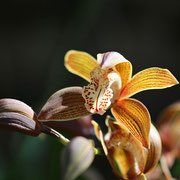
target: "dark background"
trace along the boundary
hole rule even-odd
[[[82,86],[87,84],[84,80],[68,72],[64,66],[64,56],[67,51],[71,49],[85,51],[96,57],[97,53],[101,53],[109,51],[117,51],[133,63],[133,74],[147,68],[156,66],[169,69],[179,81],[180,72],[179,68],[180,64],[180,2],[177,0],[166,1],[162,0],[155,1],[125,0],[116,0],[112,1],[104,0],[79,0],[75,1],[59,0],[25,0],[15,0],[1,3],[0,10],[0,99],[5,97],[18,99],[30,105],[37,113],[41,108],[51,94],[62,88],[70,86]],[[58,179],[58,174],[54,167],[58,162],[55,154],[59,154],[56,142],[52,139],[47,142],[24,136],[20,134],[3,131],[0,134],[0,179],[39,179]],[[136,95],[134,97],[143,102],[148,108],[154,122],[162,109],[173,102],[179,100],[179,85],[163,90],[146,91]],[[113,175],[107,161],[103,160],[98,157],[96,161],[104,167],[107,162],[106,172],[102,167],[101,169],[104,179],[112,179]],[[51,159],[47,157],[47,152],[52,155]],[[51,161],[54,156],[55,162]]]

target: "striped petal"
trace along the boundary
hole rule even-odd
[[[130,81],[132,74],[132,65],[129,61],[127,62],[120,63],[115,66],[116,69],[119,73],[121,78],[122,84],[122,89],[124,88],[126,84]]]
[[[90,73],[94,68],[98,66],[97,62],[92,56],[87,53],[79,51],[71,50],[67,52],[65,56],[65,65],[68,70],[73,73],[83,78],[88,81],[90,81]]]
[[[13,112],[21,114],[31,119],[35,119],[34,118],[36,119],[36,115],[30,106],[29,106],[21,101],[15,99],[5,98],[4,99],[0,99],[0,112]]]
[[[133,76],[133,77],[131,80],[125,87],[122,91],[120,97],[120,98],[124,98],[129,97],[137,93],[145,90],[154,89],[160,89],[170,87],[176,84],[178,84],[178,82],[174,76],[173,76],[169,70],[155,67],[154,68],[150,68],[142,71]]]
[[[80,87],[68,87],[70,88],[65,88],[57,92],[50,97],[47,102],[42,109],[38,117],[39,120],[42,121],[59,120],[59,121],[76,119],[81,117],[86,116],[92,114],[88,111],[87,111],[85,106],[84,105],[85,102],[82,96],[82,88]]]
[[[41,123],[38,121],[31,119],[27,116],[24,115],[20,113],[14,112],[1,112],[0,115],[0,129],[4,129],[8,130],[15,131],[30,135],[31,136],[38,136],[41,132]]]
[[[105,154],[106,156],[108,154],[106,146],[104,142],[104,139],[103,134],[101,130],[99,125],[94,121],[92,120],[91,122],[94,127],[94,131],[97,138],[101,143]]]
[[[161,154],[162,147],[161,140],[160,136],[157,130],[153,125],[154,124],[151,124],[150,133],[150,148],[148,149],[148,153],[146,165],[144,172],[145,173],[149,172],[151,169],[155,167],[155,166],[158,162],[160,158]]]
[[[149,139],[150,123],[151,121],[149,113],[146,107],[140,102],[134,99],[126,99],[119,101],[116,103],[114,105],[111,109],[112,113],[116,119],[117,120],[125,126],[126,126],[131,133],[142,143],[144,147],[148,147],[149,145]]]
[[[4,98],[5,99],[0,99],[0,129],[4,129],[16,131],[33,136],[38,136],[41,132],[41,123],[37,120],[37,116],[30,106],[18,100],[14,99]]]
[[[105,136],[105,140],[107,148],[108,148],[108,158],[112,166],[115,173],[118,177],[122,177],[125,179],[129,178],[131,179],[136,177],[140,175],[144,170],[146,162],[146,150],[138,140],[131,134],[127,128],[117,121],[112,120],[112,118],[107,117],[106,121],[109,123],[107,123],[109,130],[110,128],[109,133]]]
[[[126,151],[121,148],[115,148],[113,147],[108,150],[108,156],[107,156],[110,163],[112,167],[114,173],[117,177],[121,178],[126,179],[128,178],[127,174],[130,168],[133,165],[132,154],[127,151]]]

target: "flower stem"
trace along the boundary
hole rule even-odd
[[[94,147],[94,154],[97,155],[105,155],[103,149],[102,148],[98,148]]]
[[[71,141],[65,137],[61,134],[52,128],[47,126],[43,124],[42,125],[41,133],[42,132],[46,134],[48,134],[54,136],[58,138],[61,144],[66,145]],[[102,148],[98,148],[94,147],[94,151],[95,155],[104,155],[104,152]]]
[[[54,136],[58,138],[61,144],[62,143],[64,145],[68,144],[70,141],[69,139],[68,139],[58,132],[50,127],[46,126],[47,125],[42,124],[42,130],[41,131],[46,134],[48,134]]]

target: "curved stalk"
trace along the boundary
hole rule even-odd
[[[43,133],[51,135],[57,137],[63,145],[65,145],[69,143],[71,141],[58,132],[50,127],[46,126],[47,125],[42,124],[42,128],[41,132],[43,132]]]

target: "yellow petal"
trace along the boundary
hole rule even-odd
[[[41,121],[60,121],[76,119],[81,117],[86,116],[92,114],[88,111],[87,111],[84,105],[85,102],[82,96],[82,88],[80,87],[68,87],[70,88],[65,88],[56,92],[49,98],[47,102],[42,109],[38,116],[38,119]]]
[[[149,172],[151,169],[155,167],[159,160],[160,159],[162,147],[161,140],[160,136],[157,130],[153,125],[154,124],[151,124],[150,133],[150,148],[148,149],[148,153],[146,165],[144,172],[145,173]]]
[[[141,91],[151,89],[160,89],[170,87],[176,84],[178,84],[178,82],[174,76],[173,76],[169,70],[155,67],[153,68],[146,69],[134,75],[130,82],[125,86],[121,93],[120,98],[124,98],[129,97]]]
[[[104,142],[104,139],[103,134],[101,130],[99,125],[94,121],[92,120],[91,122],[94,127],[94,129],[96,136],[101,143],[105,154],[106,156],[108,154],[106,146]]]
[[[107,114],[105,122],[107,127],[108,127],[108,133],[110,133],[114,131],[120,129],[118,128],[123,128],[121,126],[123,125],[118,122],[120,121],[115,121],[117,120],[112,117],[108,115]]]
[[[116,121],[109,117],[108,116],[106,120],[107,122],[108,128],[110,129],[108,134],[105,137],[105,142],[108,149],[108,158],[113,168],[116,175],[122,177],[126,179],[129,178],[134,178],[140,175],[144,170],[146,163],[146,150],[143,146],[141,142],[132,135],[127,128],[123,126],[120,122]]]
[[[67,52],[65,56],[65,65],[68,70],[73,73],[83,78],[88,81],[90,81],[90,73],[94,68],[98,66],[97,62],[92,56],[87,53],[79,51],[71,50]]]
[[[119,101],[116,103],[114,105],[111,109],[112,113],[117,120],[125,126],[126,126],[131,133],[142,143],[144,147],[148,147],[149,145],[149,139],[150,123],[151,121],[149,113],[146,107],[140,102],[134,99],[125,99],[120,101]]]
[[[113,171],[117,177],[125,179],[129,178],[127,176],[127,174],[128,172],[133,163],[133,159],[131,153],[122,149],[123,148],[115,148],[113,147],[108,150],[108,156],[107,156],[110,163],[112,167]]]
[[[122,84],[122,89],[124,88],[126,84],[130,81],[132,74],[132,66],[130,62],[122,62],[124,63],[120,63],[115,66],[116,69],[119,73],[121,78]]]

